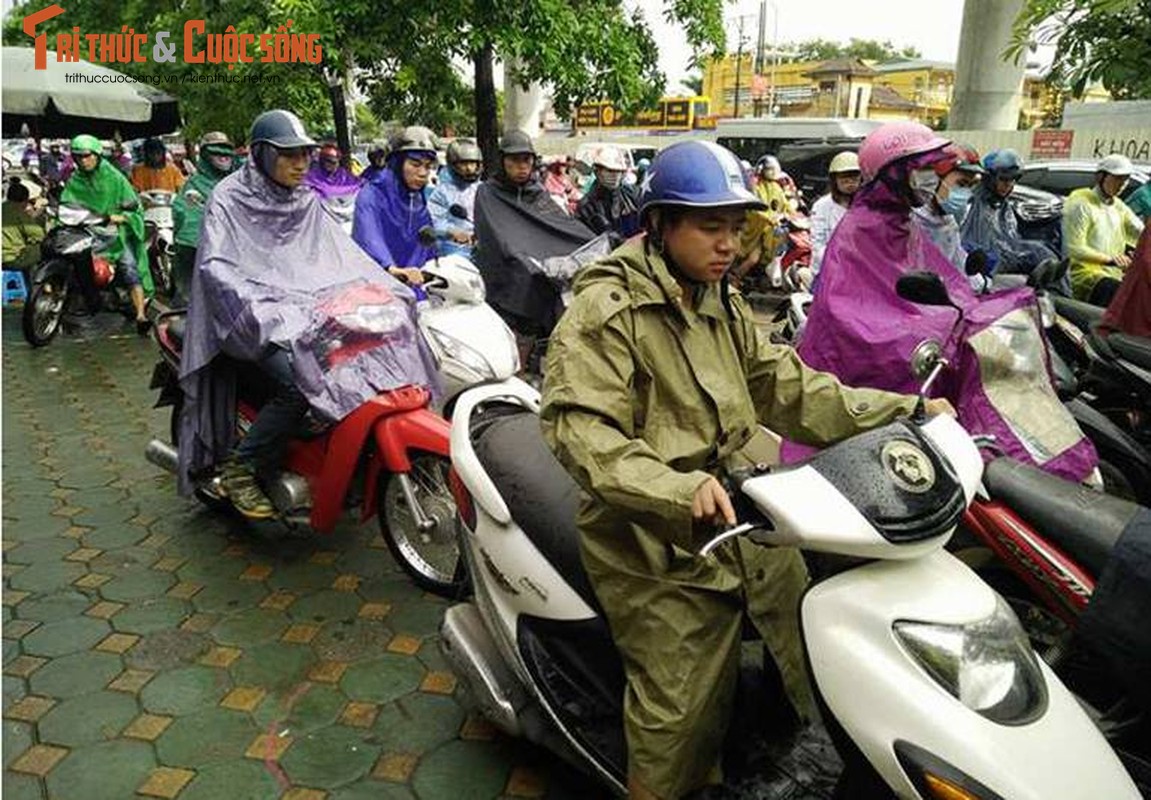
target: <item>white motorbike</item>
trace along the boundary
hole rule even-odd
[[[453,254],[436,258],[422,267],[424,278],[423,289],[428,298],[419,303],[419,327],[437,362],[439,374],[443,382],[445,403],[449,403],[465,389],[477,383],[507,379],[519,371],[520,363],[514,334],[502,319],[485,301],[485,287],[478,268],[463,255]]]
[[[983,465],[974,442],[952,417],[924,420],[922,412],[828,448],[802,465],[768,469],[765,465],[733,482],[744,522],[709,541],[697,554],[701,559],[739,535],[764,546],[786,546],[844,557],[804,594],[800,611],[803,639],[823,720],[845,763],[835,796],[991,800],[1139,798],[1138,791],[1107,742],[1053,672],[1036,657],[1008,604],[943,547],[978,487]],[[545,445],[538,430],[539,393],[520,380],[470,388],[457,400],[452,421],[451,450],[461,543],[475,596],[448,608],[441,629],[444,652],[485,713],[502,731],[543,744],[623,795],[627,771],[622,729],[623,671],[580,559],[575,521],[579,490]],[[768,717],[773,708],[743,708],[744,712]]]
[[[166,190],[149,190],[140,193],[142,202],[150,269],[158,289],[166,296],[170,297],[173,291],[172,262],[174,255],[174,225],[172,208],[174,193]]]

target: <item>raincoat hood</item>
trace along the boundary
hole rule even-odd
[[[180,436],[181,488],[190,491],[189,473],[217,462],[230,448],[234,431],[234,373],[209,367],[221,352],[245,362],[258,360],[274,345],[291,351],[295,383],[317,413],[329,420],[339,420],[379,393],[406,385],[425,385],[437,390],[434,361],[418,333],[413,293],[379,268],[324,210],[319,197],[304,184],[290,190],[271,181],[250,162],[217,185],[205,209],[202,232],[193,277],[181,371],[181,386],[186,398]],[[358,320],[370,311],[369,325]]]
[[[394,153],[388,158],[387,166],[371,177],[370,182],[361,189],[356,199],[352,237],[381,266],[419,267],[435,256],[435,250],[419,243],[418,232],[422,227],[433,225],[423,190],[410,190],[402,180],[403,153]]]
[[[891,188],[877,180],[861,189],[828,245],[820,273],[820,283],[798,351],[807,365],[834,373],[846,384],[915,393],[920,381],[910,373],[911,354],[919,343],[929,338],[940,342],[951,365],[937,384],[937,393],[949,398],[959,411],[959,419],[971,433],[993,434],[1006,453],[1072,479],[1083,479],[1095,467],[1095,453],[1055,394],[1048,372],[1048,357],[1030,288],[1018,289],[987,296],[976,296],[963,273],[955,268],[921,228],[913,224],[906,205]],[[953,302],[962,310],[963,320],[958,326],[954,308],[916,305],[899,297],[894,287],[899,276],[912,270],[928,270],[940,276]]]
[[[334,173],[328,174],[319,162],[314,162],[309,169],[304,178],[304,183],[309,186],[323,198],[348,195],[354,193],[360,189],[361,181],[343,166],[338,167]]]

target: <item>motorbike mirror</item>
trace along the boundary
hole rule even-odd
[[[974,250],[967,255],[965,263],[965,273],[970,276],[984,274],[986,270],[988,261],[986,253],[981,250]]]
[[[449,208],[449,214],[453,217],[462,220],[469,220],[468,210],[459,204],[451,204]]]
[[[896,281],[896,292],[902,298],[918,305],[941,306],[954,306],[945,286],[941,278],[933,272],[923,270],[907,272]]]
[[[436,233],[433,227],[429,225],[419,229],[418,234],[418,240],[422,246],[431,248],[436,246],[437,242],[437,238]]]
[[[942,357],[942,346],[937,340],[924,340],[917,345],[911,355],[910,362],[912,374],[920,380],[926,379]]]

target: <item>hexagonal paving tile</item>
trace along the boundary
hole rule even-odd
[[[151,597],[134,603],[117,614],[112,620],[112,626],[119,631],[143,635],[175,627],[192,613],[190,605],[186,601],[167,597]]]
[[[100,588],[100,593],[105,599],[131,603],[162,595],[176,583],[176,578],[169,573],[147,569],[136,569],[115,578]]]
[[[24,652],[34,655],[43,656],[52,658],[88,649],[96,644],[107,635],[110,630],[108,623],[103,620],[83,616],[43,624],[22,639],[22,645]]]
[[[333,788],[347,784],[366,774],[374,764],[380,752],[379,747],[369,742],[363,732],[337,725],[329,727],[298,737],[280,761],[285,770],[294,783],[320,788]]]
[[[412,785],[421,797],[451,797],[455,800],[483,800],[499,796],[505,786],[512,766],[500,743],[456,740],[422,757],[412,777]]]
[[[149,535],[147,530],[130,523],[102,526],[83,535],[82,540],[85,546],[97,548],[103,550],[110,550],[135,545],[142,541]]]
[[[155,714],[181,715],[190,714],[201,708],[215,706],[232,687],[232,683],[226,671],[196,665],[161,673],[151,680],[140,693],[141,703],[146,710]]]
[[[268,593],[268,589],[260,582],[234,580],[223,580],[208,584],[191,599],[197,611],[209,613],[232,613],[258,606]]]
[[[33,745],[32,726],[27,723],[14,720],[4,719],[0,731],[0,745],[2,745],[4,767],[6,768],[29,748]],[[4,792],[7,793],[7,781],[10,773],[4,773]]]
[[[275,777],[260,761],[243,760],[212,764],[198,770],[196,778],[179,794],[179,800],[219,800],[224,797],[230,800],[265,800],[279,796],[280,786]]]
[[[252,715],[261,729],[277,732],[288,731],[289,735],[296,737],[330,726],[338,719],[347,699],[340,691],[327,686],[305,683],[268,697]]]
[[[43,800],[44,796],[41,789],[39,780],[35,776],[6,772],[3,777],[3,788],[5,800]]]
[[[33,693],[64,699],[77,696],[102,689],[122,671],[122,664],[119,656],[101,652],[84,652],[53,659],[34,673],[29,680]]]
[[[87,569],[83,564],[69,561],[53,561],[33,564],[7,577],[9,585],[15,589],[34,592],[48,592],[64,588],[85,574]]]
[[[390,702],[415,690],[419,685],[425,674],[422,664],[414,658],[400,655],[386,654],[378,658],[354,664],[345,673],[341,680],[341,688],[350,699],[377,703],[381,704]]]
[[[195,662],[211,648],[211,643],[207,636],[198,632],[181,629],[163,629],[147,635],[126,655],[126,663],[133,668],[144,670],[163,670]]]
[[[294,620],[320,624],[332,621],[354,620],[362,602],[354,592],[324,590],[299,599],[287,610],[289,614]]]
[[[57,536],[24,543],[10,550],[5,551],[4,558],[5,563],[20,564],[31,564],[41,561],[58,560],[77,549],[77,543],[72,539]]]
[[[122,692],[101,691],[70,699],[56,706],[37,722],[41,742],[75,747],[112,739],[138,714],[136,699]]]
[[[213,628],[211,635],[218,643],[250,646],[277,638],[288,627],[288,619],[283,613],[260,608],[255,608],[242,611],[223,620]]]
[[[74,618],[82,614],[92,603],[90,596],[70,587],[51,592],[44,593],[20,603],[16,612],[19,618],[48,622]]]
[[[325,800],[415,800],[415,796],[406,785],[381,782],[373,780],[363,780],[351,786],[337,790],[329,795]]]
[[[274,691],[281,691],[293,686],[303,680],[316,660],[314,652],[306,645],[275,642],[247,648],[241,658],[230,667],[237,684],[244,685],[262,686]]]
[[[83,787],[84,800],[123,800],[134,797],[136,788],[143,782],[156,764],[151,745],[139,741],[115,740],[94,745],[73,751],[49,773],[46,783],[51,797],[70,797],[77,787]],[[97,781],[92,776],[99,776]]]
[[[339,574],[333,566],[316,564],[301,560],[296,562],[277,565],[266,581],[274,589],[285,588],[297,593],[330,588]]]
[[[352,620],[338,620],[325,624],[311,643],[318,656],[323,659],[351,662],[371,657],[383,653],[394,635],[386,620],[358,618]]]
[[[248,714],[221,708],[207,708],[175,720],[156,742],[156,750],[161,761],[166,764],[194,768],[224,761],[240,759],[259,730]]]
[[[391,611],[388,618],[390,627],[398,633],[408,634],[419,637],[434,635],[438,633],[446,606],[446,602],[441,606],[437,599],[427,598],[422,598],[420,603],[409,602],[397,604]]]
[[[465,718],[465,712],[453,698],[417,692],[402,698],[396,702],[383,707],[372,728],[375,740],[380,743],[385,751],[425,752],[456,738]]]

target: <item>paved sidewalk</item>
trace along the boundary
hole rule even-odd
[[[416,589],[395,566],[374,525],[344,525],[333,537],[288,543],[259,540],[239,522],[176,496],[173,479],[143,460],[147,439],[168,433],[168,410],[151,410],[154,395],[146,388],[154,360],[152,343],[127,330],[87,341],[63,339],[35,352],[20,338],[18,313],[3,313],[3,794],[6,800],[128,800],[132,798],[321,800],[600,797],[595,786],[544,751],[497,734],[477,716],[440,654],[436,634],[445,603]]]

